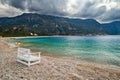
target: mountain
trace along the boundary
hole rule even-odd
[[[106,34],[113,35],[120,35],[120,21],[115,21],[115,22],[104,24],[102,24],[103,29],[104,27],[104,31]]]
[[[118,21],[110,23],[105,24],[101,24],[95,20],[93,19],[85,19],[87,20],[80,19],[76,19],[60,17],[52,16],[48,15],[44,15],[29,13],[24,13],[24,14],[14,17],[6,17],[0,18],[0,35],[5,36],[22,36],[39,35],[101,35],[105,34],[112,35],[119,35],[120,33],[120,21]]]

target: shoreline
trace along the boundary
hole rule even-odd
[[[67,56],[61,56],[53,55],[49,55],[49,53],[44,51],[43,53],[42,51],[44,57],[45,56],[50,57],[57,58],[61,58],[65,59],[63,58],[67,59],[67,58],[75,61],[79,61],[79,62],[88,64],[93,65],[93,63],[96,68],[96,66],[101,68],[102,68],[102,67],[111,69],[118,70],[120,71],[120,66],[110,64],[112,65],[109,64],[101,63],[99,63],[93,62],[79,59],[74,58]],[[14,47],[24,47],[25,44],[21,43],[16,43],[18,42],[14,43],[9,43],[9,46]],[[36,37],[31,37],[27,36],[29,37],[6,37],[9,39],[15,39],[28,38],[34,38]],[[67,37],[65,36],[35,36],[38,37]],[[35,49],[30,49],[33,51],[38,51]],[[71,36],[66,36],[69,37],[73,37]],[[76,37],[78,36],[73,36]],[[46,55],[44,55],[44,54],[45,54]]]
[[[44,55],[44,54],[48,54],[50,53],[42,52],[43,53],[43,56],[54,58],[64,59],[68,59],[82,63],[85,63],[95,67],[104,68],[112,69],[115,70],[119,70],[120,72],[120,67],[115,65],[103,64],[92,62],[88,61],[90,62],[84,60],[72,58],[72,57],[65,56],[61,56],[53,55],[55,56],[51,55]],[[13,48],[21,47],[26,44],[18,43],[9,43],[7,42],[8,45]],[[27,36],[29,37],[7,37],[7,41],[11,39],[15,39],[28,38],[33,38],[35,37],[31,37]],[[65,37],[63,36],[35,36],[38,37]],[[37,50],[31,49],[32,51],[37,52]],[[72,36],[68,36],[66,37],[70,37]],[[74,37],[75,37],[75,36],[74,35]]]
[[[79,35],[54,35],[50,36],[26,36],[14,37],[0,37],[3,38],[11,38],[15,39],[20,38],[27,38],[40,37],[82,37],[86,36],[89,37],[95,37],[99,36],[97,37],[102,36],[114,36],[112,35],[81,35],[83,36]],[[113,35],[116,36],[120,36],[120,35]]]
[[[88,62],[80,61],[73,59],[64,57],[60,58],[53,57],[49,56],[45,56],[41,55],[42,59],[40,64],[36,65],[34,65],[29,68],[28,67],[16,62],[17,51],[17,47],[10,47],[10,45],[8,45],[6,41],[12,38],[0,38],[1,43],[0,44],[0,75],[0,79],[10,79],[17,80],[22,79],[39,80],[47,80],[45,79],[54,80],[88,80],[103,80],[107,79],[114,80],[119,80],[120,78],[120,68],[119,70],[117,70],[110,68],[101,66],[103,65],[98,65]]]

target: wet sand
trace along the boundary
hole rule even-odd
[[[120,70],[116,69],[109,68],[105,67],[97,66],[96,65],[85,62],[74,60],[70,58],[59,58],[55,57],[43,56],[44,53],[41,54],[42,59],[40,64],[35,65],[28,67],[22,64],[17,62],[16,60],[17,54],[17,47],[11,46],[7,44],[6,40],[10,38],[0,38],[0,80],[120,80]]]

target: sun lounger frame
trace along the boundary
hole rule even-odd
[[[18,50],[17,61],[28,66],[34,65],[35,64],[39,64],[41,61],[40,53],[42,52],[39,52],[31,53],[30,49],[24,48],[20,48],[19,46]],[[38,56],[35,56],[36,55]]]

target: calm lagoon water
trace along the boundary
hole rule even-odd
[[[98,63],[113,65],[120,66],[120,36],[64,36],[62,37],[39,37],[27,38],[23,38],[12,40],[12,42],[19,42],[25,44],[24,47],[30,48],[35,50],[47,53],[48,54],[44,54],[44,55],[66,57],[71,57],[77,59],[93,62]]]

